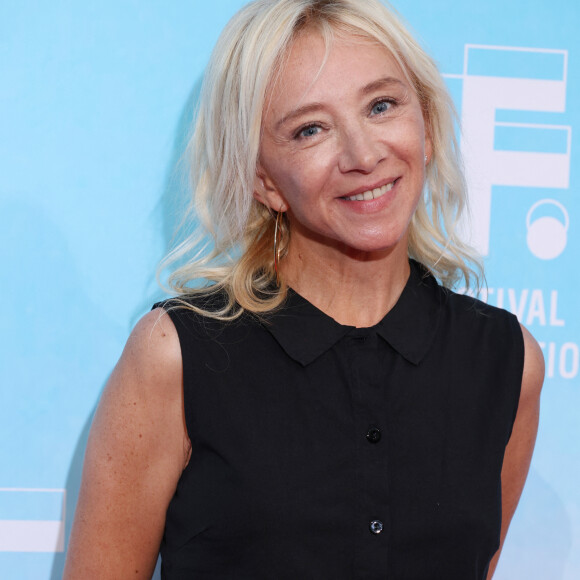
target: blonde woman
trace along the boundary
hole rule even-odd
[[[190,144],[194,194],[190,219],[199,216],[201,226],[168,259],[186,261],[169,279],[177,298],[159,305],[138,323],[104,392],[92,427],[65,575],[66,579],[150,578],[160,550],[164,579],[313,579],[484,580],[491,577],[527,474],[537,429],[543,362],[539,347],[512,315],[451,291],[455,283],[478,284],[477,260],[455,232],[467,196],[453,133],[452,105],[436,67],[392,12],[377,0],[256,0],[240,11],[223,31],[207,69],[195,131]]]

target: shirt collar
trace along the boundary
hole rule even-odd
[[[435,336],[441,309],[441,290],[435,279],[419,263],[410,260],[410,275],[401,295],[395,305],[373,329],[396,351],[411,363],[417,365],[429,350]],[[340,324],[325,314],[290,288],[283,307],[266,317],[265,326],[290,357],[304,366],[308,365],[336,344],[341,338],[354,331],[355,327]]]

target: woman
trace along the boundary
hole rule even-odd
[[[212,250],[190,237],[170,259],[189,259],[170,279],[179,298],[160,305],[138,323],[103,395],[90,436],[65,578],[150,578],[161,545],[164,578],[259,579],[309,578],[490,579],[527,474],[536,433],[543,363],[538,345],[510,314],[447,290],[462,276],[468,284],[476,278],[471,253],[454,232],[466,195],[453,135],[452,107],[437,69],[395,17],[377,0],[256,0],[236,15],[223,32],[209,65],[192,143],[195,207]],[[190,281],[203,278],[208,285],[193,291]]]

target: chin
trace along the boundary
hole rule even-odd
[[[362,252],[373,253],[388,253],[393,251],[404,243],[406,248],[407,239],[406,232],[398,233],[398,232],[388,236],[383,233],[379,236],[369,236],[366,240],[364,237],[359,239],[353,243],[352,247]]]
[[[391,254],[400,248],[403,242],[401,238],[387,241],[369,241],[365,243],[358,242],[352,245],[349,245],[347,253],[352,254],[362,254],[369,255],[376,254],[376,257],[379,258]],[[405,243],[405,253],[406,251],[406,241]]]

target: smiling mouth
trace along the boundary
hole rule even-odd
[[[367,201],[379,198],[384,195],[393,188],[397,180],[396,180],[381,187],[370,190],[348,197],[343,197],[342,199],[350,201]]]

